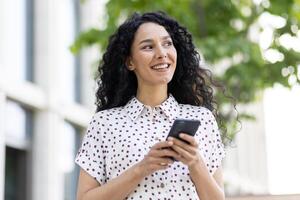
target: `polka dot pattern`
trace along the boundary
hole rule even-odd
[[[197,131],[195,137],[199,145],[199,151],[207,166],[210,173],[213,174],[221,164],[222,159],[225,155],[224,149],[215,119],[211,112],[207,108],[185,104],[179,104],[171,94],[170,94],[167,100],[160,105],[153,108],[142,104],[135,96],[124,106],[101,111],[95,114],[90,122],[83,140],[82,145],[78,152],[75,161],[78,165],[93,177],[102,185],[113,179],[132,166],[143,159],[153,145],[159,141],[165,140],[170,129],[173,123],[176,118],[193,119],[201,120],[201,124]],[[191,180],[188,169],[185,165],[180,162],[174,162],[171,167],[165,170],[157,171],[143,179],[134,190],[126,199],[136,200],[137,199],[154,199],[158,200],[177,199],[198,200],[196,189]]]

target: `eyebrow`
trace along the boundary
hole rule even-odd
[[[139,44],[146,42],[151,42],[154,40],[150,39],[146,39],[141,41],[140,40]],[[164,36],[160,38],[164,40],[172,37],[168,36]]]

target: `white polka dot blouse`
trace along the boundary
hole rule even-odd
[[[225,155],[224,146],[221,140],[216,121],[212,113],[207,108],[185,104],[179,104],[171,94],[168,98],[161,104],[153,108],[143,104],[134,96],[125,106],[104,110],[96,113],[89,124],[81,146],[74,161],[84,170],[98,181],[102,185],[113,179],[132,166],[143,159],[153,145],[159,141],[165,140],[173,123],[176,118],[191,119],[197,119],[202,122],[194,136],[198,142],[200,154],[205,162],[210,173],[213,174],[221,164],[221,162]],[[168,169],[157,171],[143,179],[134,190],[126,199],[136,200],[145,199],[161,200],[168,199],[199,200],[196,188],[191,180],[187,166],[180,162],[174,162]]]

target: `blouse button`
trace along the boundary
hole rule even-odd
[[[164,182],[163,184],[162,182],[160,185],[161,188],[164,188],[165,186]]]
[[[155,140],[158,141],[160,139],[157,137],[155,137]]]

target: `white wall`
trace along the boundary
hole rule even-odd
[[[252,194],[264,194],[268,193],[267,161],[265,131],[264,123],[265,119],[263,108],[263,104],[262,99],[257,102],[250,105],[244,106],[238,108],[239,112],[245,112],[249,114],[253,114],[256,119],[255,121],[242,121],[242,128],[240,132],[238,132],[232,146],[227,148],[227,155],[224,164],[224,177],[227,184],[227,193],[231,195]]]

